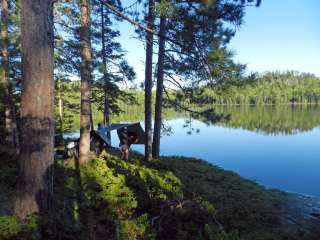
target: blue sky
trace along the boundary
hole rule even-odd
[[[281,70],[279,71],[294,70],[313,73],[320,77],[320,0],[262,0],[262,5],[258,8],[251,7],[247,9],[243,24],[237,31],[236,35],[232,40],[229,46],[236,54],[234,59],[239,62],[247,64],[249,72],[259,72]],[[127,53],[127,58],[129,62],[135,69],[137,73],[137,82],[142,82],[144,79],[144,66],[145,52],[143,44],[139,41],[135,39],[134,28],[124,21],[119,26],[121,33],[120,41]],[[123,5],[127,6],[135,0],[125,0]]]
[[[248,8],[245,18],[245,24],[239,29],[230,46],[236,53],[235,59],[248,65],[248,70],[262,72],[268,70],[296,70],[306,72],[310,72],[320,76],[320,2],[319,0],[262,0],[262,4],[260,8]]]

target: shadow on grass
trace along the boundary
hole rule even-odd
[[[193,211],[195,209],[200,212],[203,210],[199,217],[203,221],[212,221],[226,232],[233,233],[240,238],[249,239],[319,239],[317,233],[308,231],[304,226],[300,227],[295,225],[291,225],[284,221],[284,206],[288,200],[286,193],[275,190],[270,190],[263,187],[252,181],[241,178],[238,174],[220,168],[198,159],[182,157],[163,157],[152,162],[145,162],[142,156],[136,153],[133,153],[130,161],[126,162],[118,159],[115,154],[105,158],[107,163],[115,172],[126,176],[127,185],[135,191],[139,204],[139,212],[147,211],[152,215],[161,215],[161,211],[169,205],[172,200],[178,202],[174,206],[190,201],[193,208],[191,210],[196,220],[197,216]],[[166,181],[164,176],[170,176],[170,180],[174,179],[175,187],[169,187],[172,182]],[[202,216],[209,213],[211,206],[213,209],[210,217],[204,218]],[[167,197],[161,199],[162,194]],[[205,207],[209,204],[209,209]],[[187,223],[182,221],[182,225]],[[179,221],[172,216],[174,220]]]
[[[88,205],[81,176],[81,167],[77,160],[69,159],[71,160],[64,160],[56,161],[55,166],[55,175],[54,194],[53,211],[50,217],[41,222],[48,224],[41,228],[45,231],[41,235],[46,239],[66,239],[70,240],[77,239],[105,239],[106,235],[109,235],[111,240],[113,235],[109,232],[114,232],[114,223],[104,219],[100,221],[99,217],[99,211]]]

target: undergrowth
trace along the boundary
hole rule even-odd
[[[3,215],[0,219],[0,239],[112,239],[127,240],[168,239],[172,240],[179,239],[238,240],[246,239],[251,240],[312,239],[302,231],[285,227],[281,222],[281,205],[283,198],[283,194],[276,191],[268,190],[253,182],[242,178],[236,174],[219,168],[200,160],[181,157],[165,157],[146,163],[139,154],[133,154],[130,161],[122,161],[115,155],[105,153],[82,166],[73,160],[60,160],[55,162],[55,177],[53,209],[50,216],[34,216],[23,222],[3,210],[1,205],[0,210]],[[14,189],[17,171],[15,163],[7,163],[6,166],[2,165],[0,171],[1,186],[5,185],[7,189]]]

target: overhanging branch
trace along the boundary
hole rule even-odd
[[[106,2],[106,0],[99,0],[102,4],[108,8],[116,15],[127,21],[133,25],[145,31],[153,34],[159,37],[162,37],[166,39],[166,40],[175,44],[183,49],[186,47],[182,44],[172,39],[171,39],[164,35],[159,34],[159,32],[157,32],[132,19],[127,16],[122,12],[112,5]],[[187,50],[190,52],[192,51]]]
[[[108,3],[104,0],[100,0],[100,2],[112,11],[113,11],[113,13],[127,21],[137,27],[150,33],[157,35],[159,35],[158,33],[147,27],[132,19],[127,16],[115,7],[112,5]]]

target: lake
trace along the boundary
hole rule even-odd
[[[244,177],[255,181],[270,188],[274,188],[311,195],[320,196],[320,142],[320,107],[312,106],[307,107],[297,106],[282,106],[278,107],[215,107],[216,112],[230,114],[230,119],[215,124],[206,122],[206,119],[192,119],[187,113],[171,114],[164,122],[165,128],[171,128],[171,133],[162,136],[161,145],[161,155],[180,155],[200,158],[220,167],[237,173]],[[119,141],[114,132],[111,140],[116,147]],[[143,153],[145,148],[136,144],[133,149]]]

